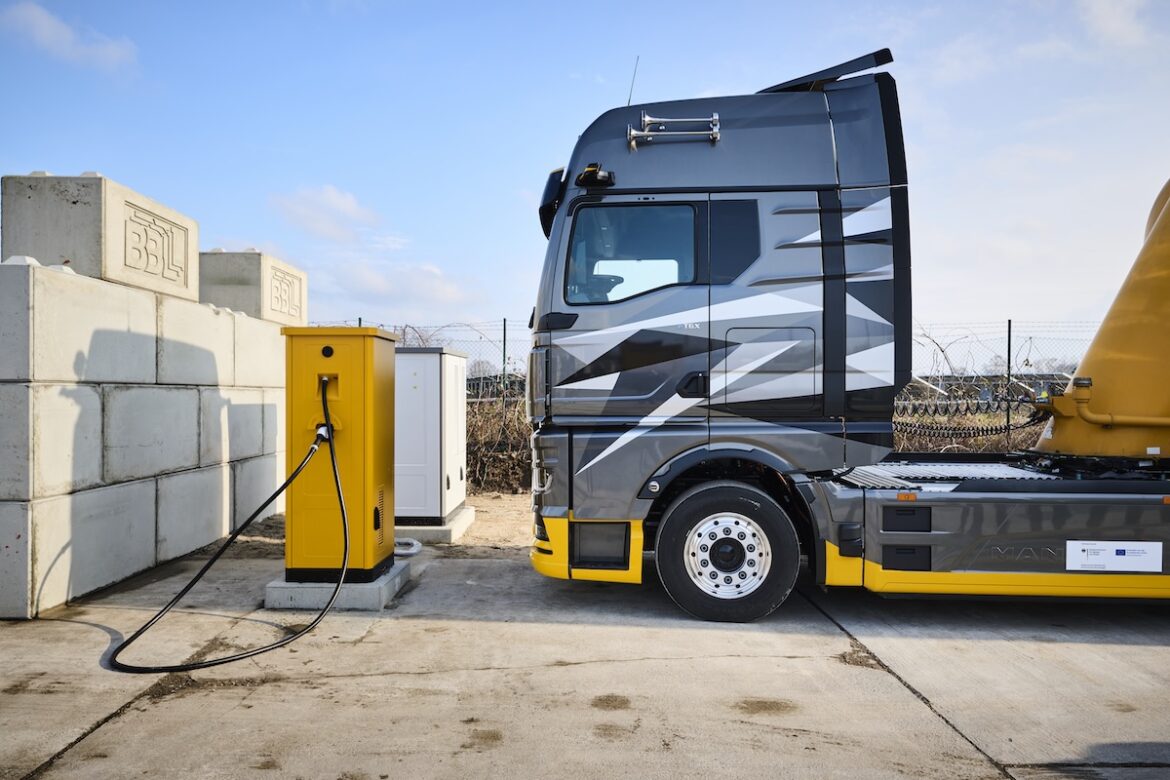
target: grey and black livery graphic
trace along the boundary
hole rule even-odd
[[[879,462],[892,448],[892,398],[909,378],[910,315],[909,240],[904,153],[895,84],[887,73],[844,77],[891,60],[885,51],[861,60],[748,95],[629,106],[604,113],[582,134],[564,176],[551,177],[541,213],[550,241],[536,307],[529,381],[537,480],[552,480],[537,502],[571,509],[577,518],[642,519],[652,503],[638,489],[668,463],[695,451],[761,451],[781,473],[812,473]],[[640,127],[650,136],[632,138]]]

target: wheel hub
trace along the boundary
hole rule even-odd
[[[686,570],[693,583],[709,595],[724,599],[742,598],[757,589],[767,577],[771,561],[771,546],[761,526],[752,519],[737,513],[726,512],[709,516],[698,523],[689,533],[684,551]]]
[[[736,572],[743,566],[747,555],[744,546],[736,539],[719,539],[712,547],[710,551],[710,561],[712,566],[722,572]]]

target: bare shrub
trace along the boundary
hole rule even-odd
[[[480,399],[469,399],[467,411],[467,451],[469,484],[472,490],[478,492],[493,491],[515,493],[528,490],[531,483],[531,426],[526,415],[523,397],[511,394],[502,398]]]

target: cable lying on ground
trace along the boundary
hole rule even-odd
[[[150,674],[184,672],[208,668],[249,658],[287,645],[312,631],[332,609],[339,595],[347,571],[350,543],[348,521],[333,439],[333,429],[326,391],[329,379],[321,377],[322,410],[325,423],[317,428],[315,439],[302,461],[280,487],[271,495],[234,531],[188,583],[155,615],[114,649],[109,658],[110,667],[117,671],[136,674]],[[224,657],[179,664],[158,666],[128,664],[118,660],[120,655],[176,606],[182,599],[206,574],[230,546],[297,478],[310,462],[322,443],[328,443],[333,476],[340,510],[343,536],[343,554],[337,583],[327,604],[308,625],[296,632],[273,643]]]

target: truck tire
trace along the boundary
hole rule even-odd
[[[681,608],[700,619],[727,622],[750,622],[772,613],[787,597],[795,584],[800,557],[798,535],[789,517],[777,503],[762,490],[736,481],[715,481],[689,488],[668,507],[659,526],[655,547],[656,566],[667,593]]]

